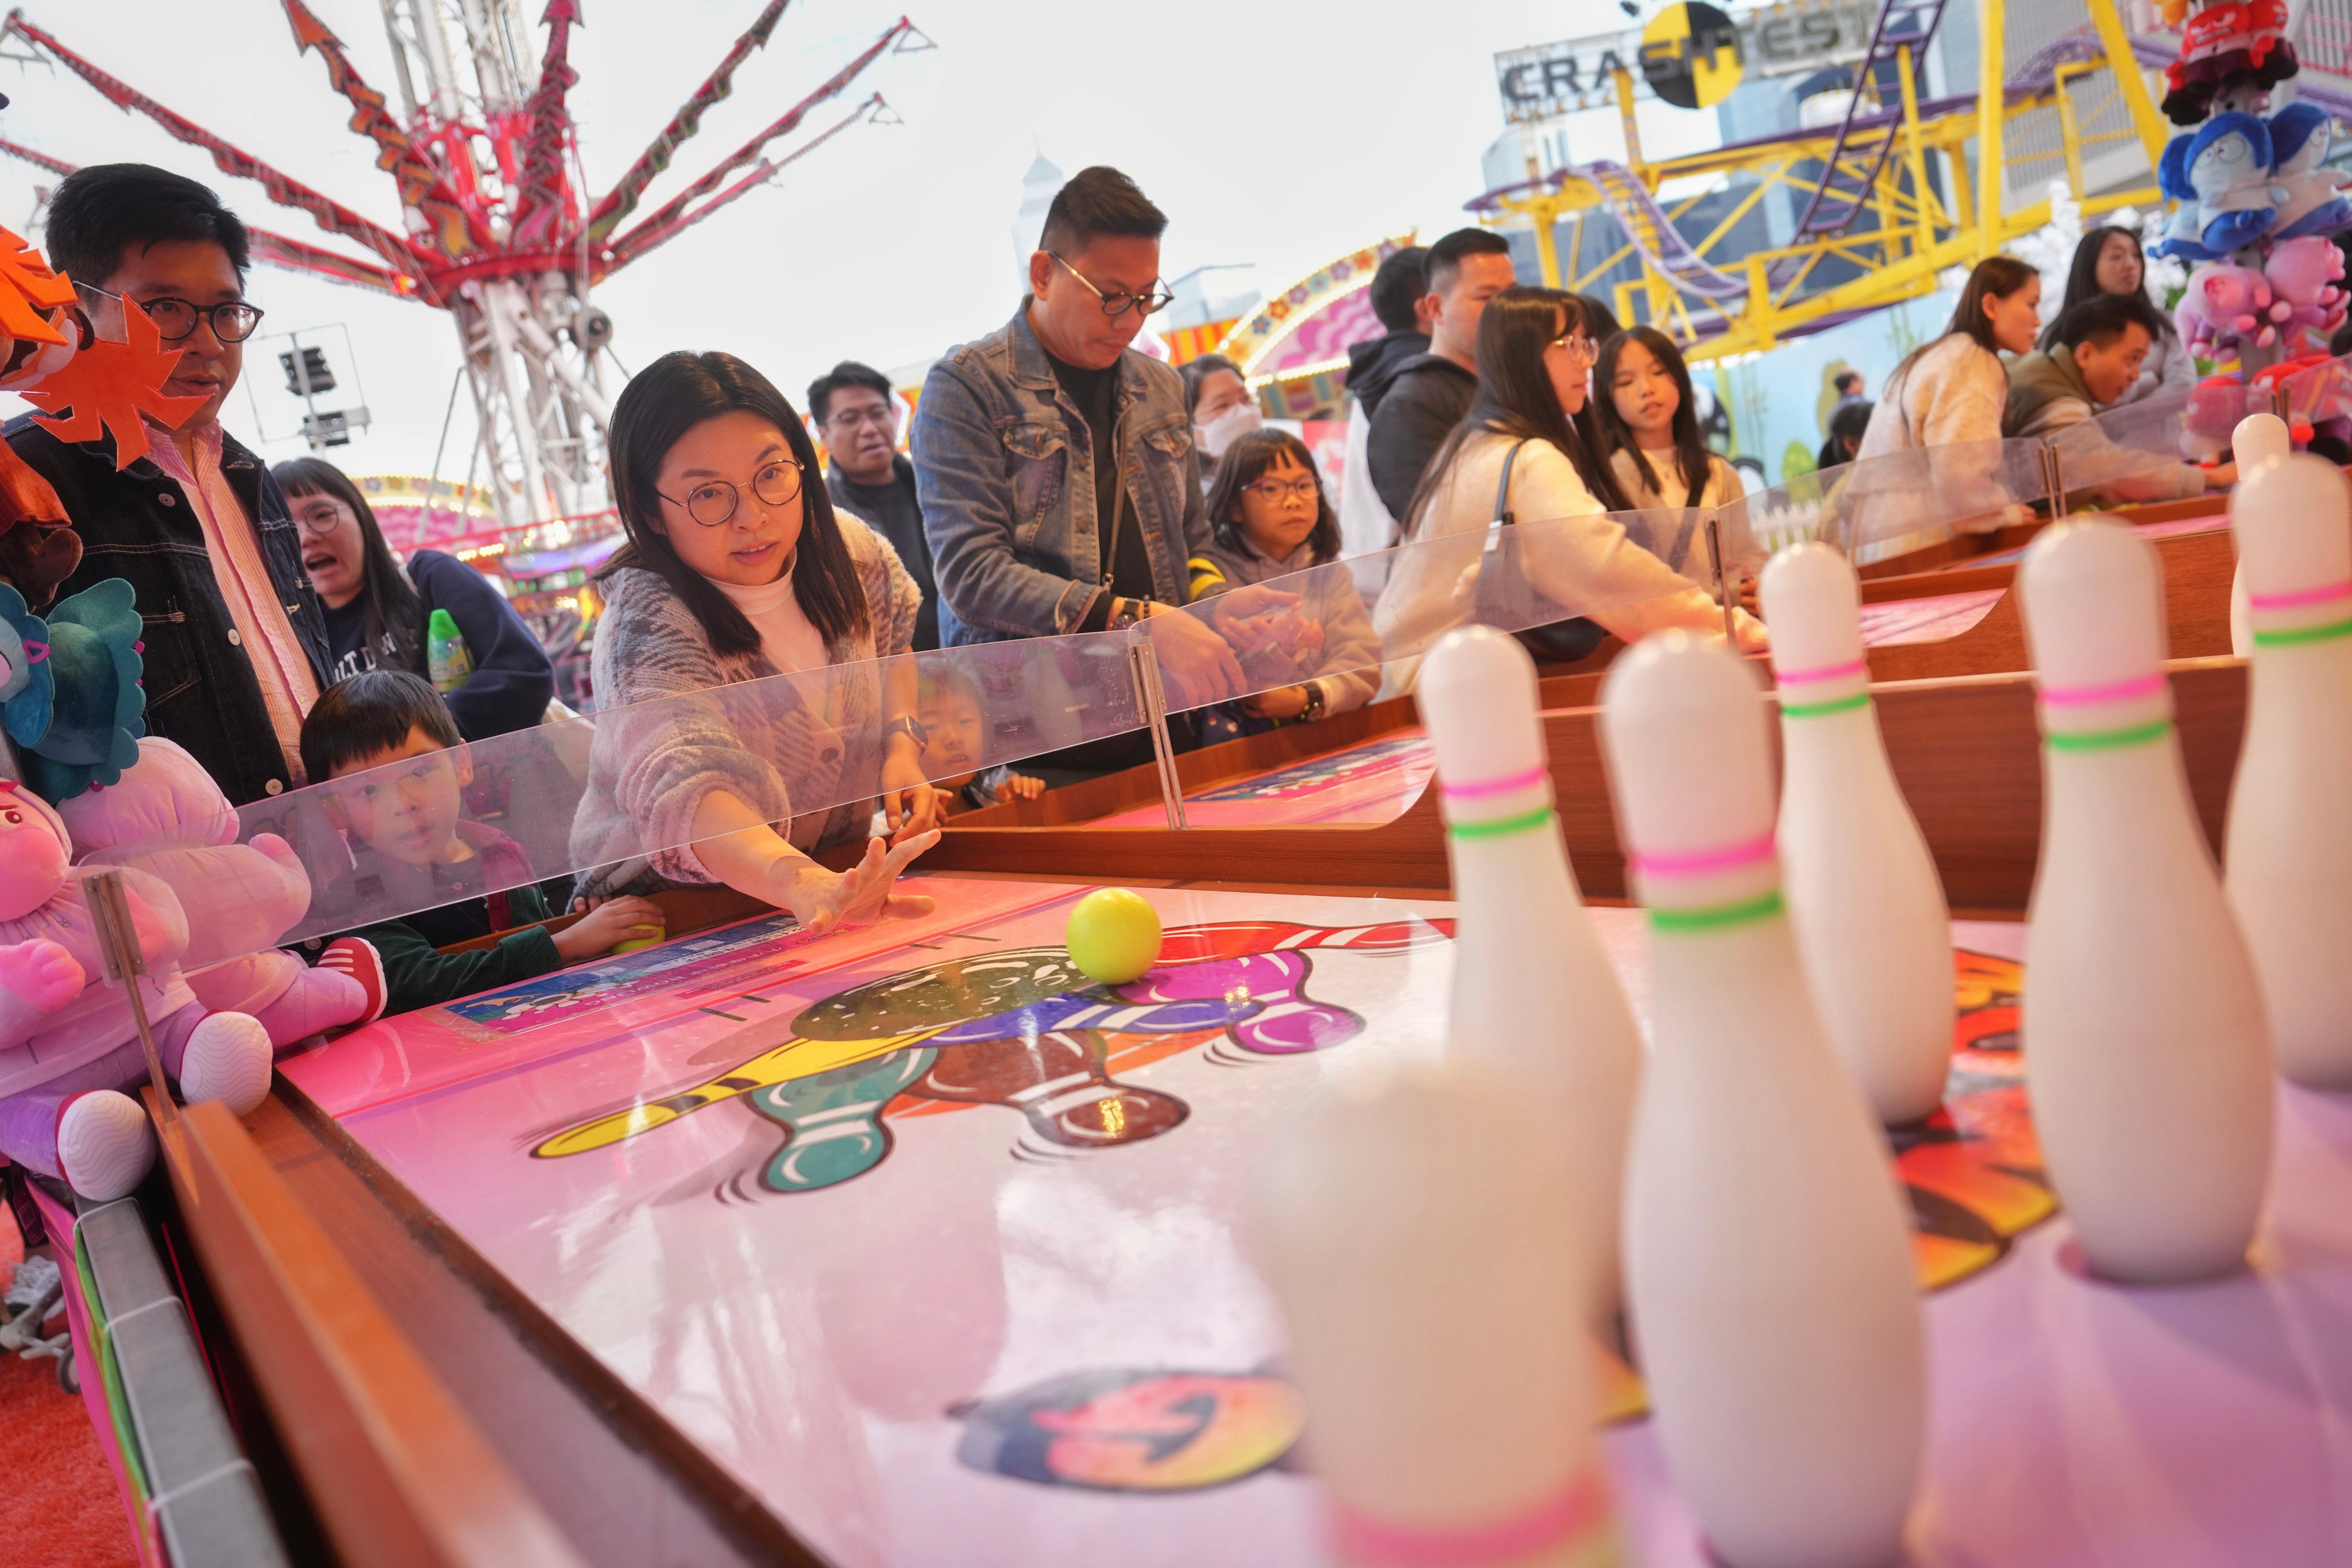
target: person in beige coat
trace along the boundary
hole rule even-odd
[[[1582,300],[1566,291],[1522,287],[1489,300],[1478,331],[1479,396],[1470,414],[1442,447],[1408,511],[1407,539],[1373,615],[1390,671],[1383,695],[1412,689],[1421,655],[1447,629],[1481,619],[1514,631],[1546,622],[1582,616],[1628,641],[1670,626],[1722,636],[1725,614],[1700,584],[1675,572],[1632,537],[1615,512],[1630,510],[1598,448],[1587,380],[1598,352]],[[1743,652],[1762,647],[1766,639],[1762,624],[1735,606],[1732,632]],[[1489,551],[1487,536],[1499,521],[1507,524]]]

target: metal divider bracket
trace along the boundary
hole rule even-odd
[[[1142,715],[1150,731],[1159,781],[1169,826],[1175,830],[1186,827],[1182,789],[1167,721],[1167,705],[1155,650],[1144,626],[1139,625],[1132,629],[1127,651]]]
[[[178,1109],[168,1089],[144,1003],[136,979],[148,972],[120,869],[109,869],[83,875],[82,887],[110,984],[121,984],[125,991],[155,1092],[158,1115],[166,1121],[177,1120]]]

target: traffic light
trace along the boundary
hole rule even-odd
[[[332,372],[328,366],[322,350],[316,347],[304,347],[299,350],[299,363],[292,351],[278,356],[286,375],[288,392],[299,396],[307,396],[332,390],[337,385]]]

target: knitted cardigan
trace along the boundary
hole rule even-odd
[[[856,518],[835,512],[867,608],[868,632],[828,644],[829,670],[786,677],[761,652],[722,656],[714,650],[699,620],[657,574],[626,567],[609,577],[591,661],[598,703],[586,790],[574,817],[571,840],[572,865],[589,868],[580,890],[593,897],[643,883],[643,872],[682,883],[715,881],[689,845],[696,814],[705,796],[720,789],[743,801],[800,848],[822,848],[864,835],[872,816],[881,763],[882,682],[877,658],[909,651],[921,594],[888,543]]]

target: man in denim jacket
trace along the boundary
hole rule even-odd
[[[1128,345],[1168,297],[1160,281],[1160,239],[1167,219],[1122,173],[1098,165],[1080,172],[1055,195],[1030,266],[1031,293],[1004,329],[950,352],[929,373],[910,435],[918,492],[941,595],[940,631],[943,646],[1117,629],[1160,616],[1151,630],[1173,704],[1184,706],[1237,696],[1246,689],[1238,661],[1207,619],[1165,613],[1187,601],[1186,561],[1209,542],[1198,464],[1177,374]]]

